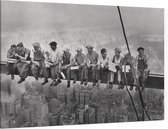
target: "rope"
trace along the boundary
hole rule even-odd
[[[131,54],[129,46],[126,35],[124,26],[121,14],[120,8],[121,7],[117,6],[118,11],[121,23],[123,32],[127,47],[129,55],[131,56]],[[151,120],[151,119],[145,107],[142,95],[139,88],[139,83],[137,77],[136,80],[138,91],[140,97],[141,103],[141,105],[143,109],[147,115],[149,120]],[[135,71],[134,67],[132,67],[133,69],[133,71]],[[125,77],[127,81],[126,73],[125,76]]]

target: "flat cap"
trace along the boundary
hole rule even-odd
[[[70,49],[68,48],[66,48],[62,51],[67,52],[69,52]]]
[[[17,47],[23,47],[23,43],[21,42],[17,44]]]
[[[35,47],[40,47],[40,43],[38,42],[34,42],[33,45]]]
[[[137,50],[137,51],[141,50],[145,50],[144,49],[143,47],[139,47]]]
[[[121,49],[119,48],[115,48],[114,51],[119,51],[117,52],[121,53]]]
[[[48,44],[51,45],[57,46],[57,43],[54,41],[53,41]]]
[[[93,48],[93,46],[91,45],[87,45],[86,48]]]
[[[12,43],[11,48],[16,48],[17,47],[14,43],[13,45]]]
[[[82,51],[82,48],[79,47],[75,50],[78,51]]]

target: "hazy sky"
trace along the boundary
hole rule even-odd
[[[44,48],[49,47],[48,43],[55,39],[58,42],[60,50],[62,50],[66,47],[71,48],[71,52],[75,54],[75,47],[79,46],[83,47],[86,53],[85,43],[91,43],[95,46],[95,50],[99,52],[102,47],[107,48],[109,53],[112,55],[115,47],[121,47],[123,52],[127,52],[125,42],[122,31],[117,8],[116,6],[102,6],[86,5],[64,4],[48,3],[26,2],[2,1],[1,6],[1,46],[2,49],[1,54],[2,55],[1,60],[6,60],[6,52],[10,45],[14,43],[23,42],[26,47],[32,50],[32,42],[39,41]],[[120,7],[127,36],[133,56],[136,56],[137,52],[136,49],[140,46],[145,47],[147,53],[150,57],[151,61],[152,71],[155,73],[163,73],[163,69],[160,70],[161,65],[164,65],[164,9],[152,8],[146,8]]]
[[[103,26],[112,27],[121,27],[119,20],[117,9],[115,6],[105,6],[73,5],[63,4],[47,3],[19,2],[14,2],[2,2],[2,16],[1,14],[2,19],[1,23],[3,32],[9,31],[10,32],[28,30],[38,30],[43,31],[52,29],[54,30],[70,28],[97,27],[105,27]],[[121,11],[123,16],[123,20],[127,28],[134,27],[139,32],[143,31],[143,33],[148,33],[148,34],[152,33],[156,34],[163,35],[163,9],[136,8],[131,8],[121,7]]]

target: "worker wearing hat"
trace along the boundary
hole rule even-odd
[[[57,43],[55,41],[51,41],[53,42],[49,42],[51,43],[49,44],[51,49],[50,48],[50,52],[48,54],[47,61],[46,59],[45,64],[50,66],[51,73],[51,77],[53,81],[50,85],[51,86],[56,86],[60,83],[61,83],[60,77],[61,67],[61,63],[62,61],[60,52],[57,49]],[[44,78],[45,78],[43,83],[41,84],[43,85],[47,83],[48,82],[49,72],[48,70],[50,69],[46,67],[44,71]]]
[[[137,75],[139,82],[140,86],[142,87],[142,91],[143,91],[145,86],[145,82],[146,82],[149,71],[149,68],[147,56],[144,54],[144,48],[143,47],[139,47],[137,50],[139,54],[138,55],[136,58],[136,65],[137,71]]]
[[[79,67],[75,72],[75,73],[74,77],[75,75],[73,83],[75,83],[78,77],[81,82],[80,81],[81,86],[83,84],[86,86],[88,82],[88,71],[86,63],[86,54],[85,56],[82,52],[82,48],[80,47],[79,46],[76,50],[77,53],[74,58],[74,63],[72,63],[76,66],[80,66]]]
[[[122,66],[122,61],[123,57],[120,55],[121,51],[121,49],[117,47],[114,49],[115,55],[113,56],[112,63],[114,63],[116,66],[115,65],[116,69],[116,73],[117,77],[118,89],[121,89],[119,88],[123,89],[124,87],[124,85],[122,85],[122,80],[121,76],[122,74],[121,70]],[[113,72],[111,76],[111,79],[110,81],[113,85],[114,79],[114,77],[115,73]]]
[[[73,59],[71,53],[70,53],[68,48],[65,48],[63,51],[62,57],[61,70],[62,71],[64,71],[62,72],[66,74],[67,84],[67,88],[71,87],[70,86],[71,73],[71,69],[70,68],[72,65]]]
[[[98,81],[100,78],[99,77],[98,64],[98,60],[99,56],[98,53],[93,50],[93,46],[91,45],[87,45],[86,47],[88,51],[87,55],[87,59],[88,59],[87,65],[89,69],[92,73],[93,86],[95,86]]]
[[[31,60],[30,55],[31,51],[29,49],[25,48],[22,42],[20,42],[17,46],[17,53],[15,55],[18,59],[17,63],[16,64],[18,70],[20,74],[20,81],[19,79],[18,83],[23,83],[21,82],[25,81],[26,78],[28,74],[30,66],[30,62]]]
[[[14,72],[16,68],[15,61],[17,58],[15,55],[15,54],[17,50],[17,48],[15,44],[12,44],[10,48],[8,49],[7,54],[7,58],[8,60],[6,64],[6,67],[8,71],[7,75],[11,75],[11,78],[13,81],[14,77]]]
[[[42,50],[40,46],[40,43],[39,42],[35,42],[33,43],[33,47],[34,49],[32,51],[32,57],[31,55],[32,63],[31,69],[32,75],[36,78],[34,79],[38,80],[38,77],[42,77],[43,75],[44,69],[44,65],[45,55],[44,57],[45,51]]]

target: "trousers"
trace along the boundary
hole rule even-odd
[[[9,74],[13,75],[15,70],[16,70],[17,66],[16,67],[16,63],[8,63],[7,61],[6,66],[7,70]]]
[[[32,64],[31,69],[32,75],[35,77],[43,76],[44,72],[44,69],[45,65],[43,61],[38,62],[39,64],[39,66],[35,64]]]
[[[16,63],[17,68],[20,74],[20,77],[24,79],[28,76],[29,68],[30,68],[30,64],[26,62],[25,62],[20,61]]]

